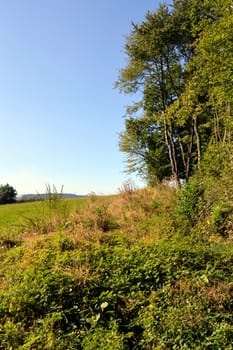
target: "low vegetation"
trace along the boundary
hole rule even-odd
[[[233,271],[233,248],[230,237],[221,230],[217,232],[217,225],[222,228],[222,220],[215,219],[215,230],[208,235],[192,230],[196,222],[192,217],[187,217],[188,209],[185,197],[195,198],[194,206],[199,202],[188,185],[179,194],[165,183],[155,188],[135,189],[125,184],[119,191],[118,195],[110,197],[99,197],[91,195],[75,208],[67,210],[67,200],[50,197],[47,202],[31,203],[31,221],[28,216],[18,227],[18,231],[12,235],[10,244],[10,232],[8,232],[8,241],[1,238],[1,291],[0,314],[1,321],[0,342],[0,349],[70,349],[231,349],[233,333],[232,299],[233,293],[232,275]],[[221,216],[223,204],[215,205],[208,218]],[[44,211],[43,222],[39,220],[41,213],[36,218],[33,207],[39,204]],[[19,209],[22,204],[13,204],[10,209]],[[183,213],[177,222],[177,212]],[[198,196],[203,195],[199,190]]]

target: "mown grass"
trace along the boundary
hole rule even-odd
[[[22,221],[22,219],[32,216],[35,212],[36,211],[42,211],[42,208],[43,210],[45,206],[43,206],[43,201],[35,201],[33,202],[25,202],[9,204],[4,205],[0,205],[0,228],[3,226],[12,226],[20,224]],[[73,199],[62,199],[63,202],[65,202],[67,207],[69,211],[74,211],[79,209],[85,202],[85,198],[77,198]]]
[[[31,234],[36,234],[47,233],[50,231],[54,231],[64,226],[69,215],[79,210],[83,207],[85,207],[86,202],[86,198],[68,199],[60,199],[55,192],[54,198],[41,201],[17,203],[0,206],[0,249],[4,249],[4,247],[11,247],[19,245],[23,237],[26,233]]]
[[[17,349],[22,350],[31,349],[85,349],[119,350],[145,349],[232,349],[233,327],[232,305],[233,289],[232,279],[233,271],[233,245],[229,242],[210,242],[207,237],[198,235],[187,236],[176,234],[172,222],[172,214],[176,199],[175,191],[165,186],[159,188],[120,192],[118,196],[107,198],[90,197],[86,200],[85,205],[66,212],[62,202],[44,203],[46,214],[43,219],[47,223],[48,231],[39,229],[46,224],[37,221],[38,232],[30,222],[19,231],[20,243],[12,247],[4,246],[1,251],[0,280],[1,299],[0,304],[0,349],[4,350]],[[39,218],[33,217],[34,223]]]
[[[2,205],[0,207],[0,227],[5,226],[13,225],[17,225],[20,222],[21,218],[25,217],[26,215],[30,215],[36,206],[36,202],[28,203],[24,202],[26,203],[18,203]]]

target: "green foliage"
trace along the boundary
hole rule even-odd
[[[94,327],[89,330],[85,336],[82,342],[82,349],[87,350],[102,350],[106,349],[113,350],[121,350],[125,349],[124,342],[124,337],[119,331],[116,322],[112,322],[112,324],[108,330],[106,327]]]
[[[16,199],[16,195],[17,193],[15,189],[11,186],[8,184],[4,185],[1,185],[0,188],[0,204],[3,204],[14,203]]]
[[[120,134],[120,150],[130,155],[127,161],[128,166],[127,171],[128,173],[137,172],[141,177],[145,178],[148,184],[154,185],[161,181],[164,178],[169,176],[170,172],[168,164],[169,158],[167,153],[165,150],[165,146],[161,139],[161,132],[159,131],[155,121],[148,118],[135,119],[131,118],[126,120],[125,125],[126,129],[125,132]]]
[[[183,89],[184,75],[184,71],[182,66],[185,59],[181,49],[181,28],[177,26],[172,14],[169,10],[167,5],[163,4],[155,13],[148,12],[144,21],[140,24],[136,25],[134,24],[130,35],[128,36],[125,48],[129,59],[126,67],[121,71],[117,86],[126,93],[135,93],[142,98],[141,102],[137,102],[133,107],[127,109],[126,130],[120,136],[120,149],[128,155],[129,172],[135,171],[146,178],[149,182],[154,184],[164,178],[173,175],[176,179],[183,174],[184,169],[178,140],[179,130],[165,115],[167,109],[179,96]],[[178,152],[177,156],[174,154]]]
[[[204,187],[200,177],[196,176],[197,177],[192,177],[188,183],[184,184],[183,188],[180,191],[178,195],[178,199],[176,207],[173,214],[175,221],[175,225],[185,230],[189,229],[198,222],[201,216],[202,207],[204,199],[203,200],[204,191]]]
[[[230,349],[232,333],[232,285],[231,280],[233,261],[232,246],[227,247],[196,240],[173,239],[152,244],[141,242],[132,244],[128,239],[118,240],[118,244],[113,244],[107,238],[101,245],[89,244],[84,246],[68,244],[69,238],[58,234],[40,242],[40,252],[37,245],[14,248],[5,254],[2,266],[9,266],[2,270],[4,277],[1,293],[0,311],[1,323],[1,335],[0,348],[5,349],[83,349],[128,349],[175,348],[213,348],[213,346]]]
[[[191,177],[188,183],[186,183],[178,194],[178,198],[175,209],[173,214],[175,227],[184,232],[199,232],[210,235],[218,235],[222,237],[232,237],[233,230],[232,221],[233,214],[232,177],[233,168],[231,150],[233,145],[229,143],[227,145],[223,144],[213,145],[209,146],[201,163],[202,171]]]
[[[9,249],[13,247],[21,244],[21,239],[19,235],[19,231],[20,232],[18,228],[2,227],[0,231],[0,251],[5,249]]]
[[[157,11],[148,13],[142,23],[132,26],[132,30],[126,41],[125,49],[128,56],[128,62],[125,68],[121,71],[117,86],[126,93],[135,93],[142,99],[131,108],[127,108],[126,114],[125,131],[120,134],[120,150],[126,153],[128,164],[128,171],[135,172],[145,177],[150,184],[155,184],[165,178],[172,176],[179,188],[180,179],[188,180],[195,170],[201,168],[202,160],[212,147],[216,149],[222,148],[223,153],[227,144],[232,142],[232,95],[233,88],[231,76],[232,70],[232,38],[233,18],[231,4],[231,0],[224,1],[174,0],[171,9],[165,4],[160,6]],[[211,168],[215,168],[213,159]],[[218,163],[215,172],[220,167]]]
[[[162,228],[162,218],[168,227],[170,224],[168,218],[172,209],[172,190],[168,191],[168,188],[137,190],[128,182],[122,186],[119,196],[108,198],[91,197],[85,209],[81,210],[79,218],[72,213],[68,221],[75,220],[75,224],[63,228],[63,232],[41,235],[25,238],[20,247],[16,247],[3,251],[1,265],[1,297],[0,306],[1,332],[0,349],[120,349],[181,348],[215,347],[229,348],[232,334],[231,294],[232,290],[231,282],[233,255],[232,247],[219,244],[212,244],[205,240],[171,236],[171,231],[168,240],[166,235],[159,241],[157,235],[151,236],[158,222],[160,233],[165,232],[170,227]],[[131,211],[139,213],[133,227],[135,232],[143,230],[144,234],[135,238],[132,228],[119,220],[116,209],[120,200],[128,225],[130,220]],[[125,231],[104,231],[102,219],[111,214]],[[87,217],[93,215],[96,224],[90,228],[90,237],[84,229]],[[102,232],[100,238],[94,239],[95,230]],[[100,226],[96,227],[99,219]]]
[[[98,229],[100,229],[104,232],[110,231],[112,229],[118,228],[118,225],[110,215],[109,215],[107,206],[106,205],[102,205],[104,206],[96,207],[95,211],[96,217],[95,223]]]
[[[209,243],[207,239],[198,235],[190,237],[174,234],[171,219],[175,198],[174,190],[164,184],[155,189],[149,188],[138,191],[129,180],[121,188],[118,196],[100,198],[92,195],[86,202],[86,206],[66,217],[66,225],[57,225],[45,235],[38,231],[34,236],[25,229],[21,237],[20,246],[14,245],[1,250],[0,281],[1,288],[0,311],[0,349],[6,349],[109,349],[196,348],[230,348],[232,333],[232,280],[233,253],[232,245]],[[182,188],[180,207],[184,215],[177,229],[181,233],[184,225],[184,220],[195,222],[192,210],[198,213],[195,202],[201,195],[204,199],[206,194],[196,190],[200,180],[196,177]],[[224,203],[214,201],[210,210],[213,225],[220,227],[228,214]],[[63,217],[63,208],[58,199],[50,196],[48,202],[44,201],[40,204],[48,207],[57,218]],[[117,225],[118,229],[108,226],[113,220]],[[37,203],[31,203],[32,208]]]
[[[227,235],[229,231],[232,226],[232,218],[233,210],[232,203],[224,198],[220,198],[219,200],[215,202],[211,209],[210,216],[210,231],[213,233],[219,233],[223,235]]]

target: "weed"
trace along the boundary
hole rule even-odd
[[[13,227],[5,226],[0,229],[0,251],[6,249],[7,249],[20,245],[22,241],[19,234],[19,230],[17,227]]]
[[[46,234],[55,231],[60,228],[63,228],[66,223],[68,217],[68,213],[67,202],[62,197],[62,188],[60,193],[58,193],[54,185],[52,189],[48,184],[46,187],[46,195],[45,199],[40,199],[37,204],[34,208],[34,213],[29,216],[30,217],[25,216],[22,223],[21,222],[22,229],[28,233],[35,233]]]

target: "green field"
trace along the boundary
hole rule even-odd
[[[12,204],[0,205],[0,228],[4,226],[16,226],[22,223],[22,221],[33,216],[37,213],[43,213],[45,210],[49,209],[43,201],[37,201],[33,202],[28,202],[16,203]],[[84,198],[79,198],[75,199],[65,199],[61,201],[67,208],[69,212],[77,210],[84,204],[85,200]]]
[[[63,199],[48,201],[49,200],[30,202],[14,203],[12,204],[0,205],[0,242],[13,242],[9,244],[19,244],[23,235],[26,233],[46,233],[50,231],[56,231],[59,227],[63,227],[71,214],[80,211],[81,208],[85,207],[86,199],[84,198],[76,198],[74,199]]]
[[[32,202],[34,203],[18,203],[2,205],[0,207],[0,227],[5,226],[11,226],[18,225],[21,221],[24,218],[31,215],[38,205],[36,202]]]

